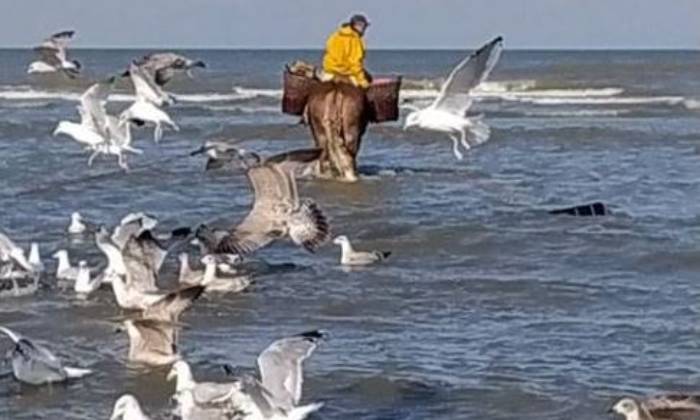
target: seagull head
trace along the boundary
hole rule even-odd
[[[217,261],[215,256],[211,254],[206,254],[208,255],[203,256],[200,261],[206,266],[211,265],[217,264]]]
[[[113,410],[110,420],[115,420],[126,416],[126,414],[136,410],[140,411],[140,406],[138,402],[135,397],[129,394],[125,394],[118,399],[115,404]]]
[[[349,243],[349,239],[345,235],[341,235],[334,238],[333,243],[339,245],[346,244],[344,243]]]
[[[176,390],[178,392],[182,391],[186,389],[190,389],[194,386],[194,382],[189,364],[183,360],[177,360],[172,366],[166,378],[169,381],[173,380],[177,380]]]
[[[403,129],[406,130],[409,128],[420,125],[421,119],[421,114],[419,110],[414,110],[408,114],[405,120],[404,126]]]
[[[63,257],[61,256],[67,255],[67,250],[63,249],[60,249],[52,254],[52,258],[57,259],[59,259]]]
[[[82,217],[80,213],[76,211],[71,214],[71,221],[76,222],[80,222],[82,221]]]
[[[56,136],[60,134],[67,134],[71,131],[70,127],[70,123],[67,121],[60,121],[55,129],[51,135]]]
[[[640,408],[638,402],[632,398],[623,398],[616,403],[611,409],[610,412],[619,414],[625,416],[626,420],[635,419],[639,419],[639,414]]]

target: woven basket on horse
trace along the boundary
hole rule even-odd
[[[388,121],[395,121],[399,119],[399,96],[401,84],[401,76],[392,77],[376,78],[372,81],[371,85],[367,90],[366,95],[370,111],[370,121],[377,123]]]
[[[296,62],[286,67],[283,77],[283,86],[282,113],[293,115],[302,115],[307,102],[310,91],[321,82],[314,77],[315,70],[313,66],[300,62]]]

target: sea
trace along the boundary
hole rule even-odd
[[[225,381],[223,363],[255,374],[257,355],[276,339],[314,329],[326,330],[328,336],[305,363],[302,401],[325,403],[311,419],[533,419],[607,419],[610,406],[620,397],[700,391],[700,175],[700,51],[534,51],[506,49],[488,81],[475,91],[472,111],[492,128],[491,140],[468,151],[463,162],[454,159],[449,138],[438,133],[403,129],[400,121],[369,126],[358,157],[361,180],[353,184],[315,180],[299,180],[300,195],[316,200],[329,217],[334,235],[347,235],[357,249],[391,251],[388,261],[352,271],[339,266],[340,247],[329,243],[313,254],[282,241],[255,254],[269,263],[295,267],[261,274],[246,293],[201,299],[184,315],[179,348],[198,380]],[[118,322],[122,315],[108,286],[84,301],[55,281],[53,252],[67,248],[74,264],[83,259],[93,266],[105,262],[91,237],[71,238],[65,233],[71,212],[78,211],[87,219],[111,227],[129,212],[144,211],[159,217],[161,230],[207,223],[229,226],[244,218],[253,200],[244,170],[205,171],[205,158],[189,154],[208,140],[228,141],[265,155],[314,145],[307,127],[280,111],[283,65],[298,59],[320,63],[320,50],[179,50],[208,66],[178,77],[166,86],[178,101],[167,110],[181,130],[167,132],[157,145],[151,128],[134,129],[134,145],[145,152],[129,157],[130,172],[120,170],[114,158],[98,157],[90,168],[87,151],[68,137],[51,135],[60,120],[79,121],[76,105],[82,92],[92,83],[123,72],[129,62],[151,50],[71,50],[84,69],[79,79],[25,74],[34,54],[30,49],[0,50],[0,229],[25,248],[37,241],[47,268],[38,292],[24,297],[0,296],[0,323],[48,346],[70,364],[96,371],[84,380],[37,388],[14,381],[9,363],[0,363],[0,419],[108,419],[116,399],[125,392],[135,395],[152,418],[169,418],[174,384],[166,381],[167,368],[141,368],[127,363],[128,340]],[[403,75],[402,105],[428,105],[455,64],[471,51],[441,50],[370,50],[366,65],[374,75]],[[607,204],[610,215],[588,218],[549,214],[549,210],[596,201]],[[134,98],[127,79],[118,81],[106,107],[117,114]],[[175,287],[178,255],[169,256],[159,279],[162,288]],[[1,337],[0,355],[12,349],[11,340]]]

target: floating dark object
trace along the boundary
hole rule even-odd
[[[575,216],[604,216],[609,214],[609,210],[603,203],[599,202],[594,202],[594,203],[582,205],[560,209],[550,210],[548,214],[563,214]]]

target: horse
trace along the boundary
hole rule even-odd
[[[305,119],[309,126],[316,146],[322,150],[317,169],[317,176],[348,182],[354,182],[358,180],[356,159],[360,148],[362,138],[370,121],[369,108],[364,90],[349,83],[335,80],[316,84],[310,91],[305,112]]]

